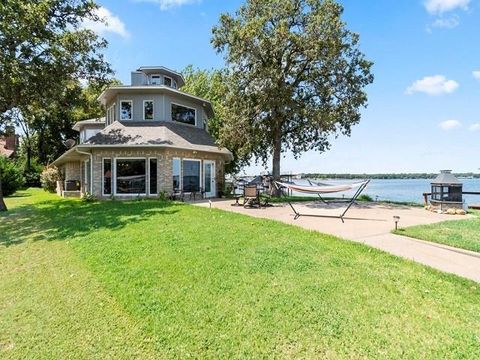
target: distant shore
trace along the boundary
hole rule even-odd
[[[303,173],[296,176],[303,178],[318,179],[385,179],[434,179],[439,173],[402,173],[380,174],[332,174],[310,173]],[[476,173],[455,173],[455,177],[456,176],[461,179],[464,178],[476,179],[480,179],[480,174]]]

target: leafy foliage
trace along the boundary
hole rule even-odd
[[[185,84],[182,88],[183,91],[208,100],[211,102],[214,109],[214,117],[208,120],[208,130],[217,142],[231,151],[234,157],[233,161],[226,165],[225,171],[228,173],[237,173],[240,167],[246,163],[245,159],[238,154],[238,147],[235,142],[230,142],[226,139],[222,142],[220,136],[220,132],[225,123],[225,119],[229,116],[228,111],[228,107],[225,101],[225,95],[228,91],[228,82],[225,71],[221,70],[201,70],[190,65],[181,71],[185,79]]]
[[[279,178],[281,152],[289,150],[297,157],[307,150],[325,151],[329,149],[331,136],[350,135],[352,126],[360,122],[360,109],[368,104],[364,87],[374,81],[370,71],[372,65],[359,50],[359,36],[348,29],[341,18],[343,10],[341,5],[332,0],[248,0],[234,15],[222,14],[218,25],[213,30],[212,44],[217,51],[224,54],[228,69],[228,92],[225,96],[228,113],[220,130],[220,141],[225,144],[235,144],[241,158],[255,157],[265,162],[273,156],[273,176]]]
[[[23,186],[24,180],[21,169],[15,162],[4,157],[0,155],[0,173],[2,177],[2,188],[4,196],[9,196],[15,193],[19,189]]]
[[[43,189],[48,192],[52,192],[52,193],[56,191],[56,187],[57,181],[61,180],[61,175],[58,169],[54,166],[47,166],[49,167],[45,167],[40,176],[40,178],[41,184]]]

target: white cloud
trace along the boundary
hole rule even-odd
[[[124,38],[129,38],[130,36],[129,32],[126,30],[125,25],[120,18],[112,14],[106,7],[100,7],[96,10],[96,14],[99,18],[104,20],[104,22],[97,21],[97,22],[88,19],[83,22],[82,26],[95,32],[100,35],[104,35],[106,33],[112,33],[117,34]]]
[[[457,120],[447,120],[445,121],[440,123],[439,126],[442,129],[446,131],[461,127],[461,123]]]
[[[475,132],[480,131],[480,123],[476,123],[472,125],[469,128],[470,131]]]
[[[430,27],[435,28],[441,28],[452,29],[456,27],[460,24],[459,17],[457,16],[451,16],[453,17],[445,18],[439,18],[434,21],[430,26]]]
[[[454,92],[459,86],[457,82],[453,80],[448,80],[445,76],[441,75],[437,75],[433,76],[427,76],[420,80],[415,81],[412,85],[407,88],[406,93],[408,94],[412,94],[416,92],[421,92],[425,93],[429,95],[438,95],[450,93]]]
[[[458,9],[467,10],[470,0],[427,0],[423,3],[426,9],[430,14],[441,14]]]
[[[475,70],[477,71],[473,71],[472,74],[475,79],[480,80],[480,70]]]
[[[154,3],[159,5],[161,10],[168,10],[175,7],[179,7],[179,6],[192,4],[201,2],[201,0],[135,0],[138,2],[145,2]]]

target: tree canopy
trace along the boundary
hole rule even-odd
[[[233,144],[241,158],[247,159],[253,157],[266,163],[269,159],[273,159],[273,176],[277,179],[280,175],[280,160],[282,152],[289,150],[297,157],[307,150],[325,151],[329,148],[331,136],[350,135],[352,126],[360,122],[360,110],[368,104],[365,87],[373,81],[371,70],[372,64],[359,49],[359,36],[348,29],[342,18],[343,6],[332,0],[248,0],[234,15],[222,14],[218,25],[213,28],[212,44],[218,52],[224,54],[228,76],[228,90],[225,95],[225,106],[229,108],[219,132],[219,138],[222,144]]]
[[[82,28],[84,20],[101,21],[96,14],[97,5],[92,0],[5,0],[0,3],[0,129],[4,126],[13,110],[20,109],[30,118],[52,118],[52,109],[61,102],[69,99],[72,81],[83,79],[102,84],[113,74],[110,66],[105,60],[102,52],[108,43],[92,31]],[[0,210],[5,209],[1,189],[1,173],[0,176]]]

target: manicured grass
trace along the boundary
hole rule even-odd
[[[418,265],[357,244],[276,222],[182,204],[154,201],[87,203],[71,200],[60,200],[35,190],[28,190],[29,197],[8,200],[9,207],[15,207],[9,215],[0,217],[0,263],[3,270],[0,276],[0,358],[213,358],[473,358],[480,358],[480,290],[477,284]]]
[[[448,221],[430,225],[418,226],[411,227],[397,231],[398,234],[433,242],[444,244],[473,251],[480,252],[480,211],[475,211],[470,213],[475,217],[471,219]]]

